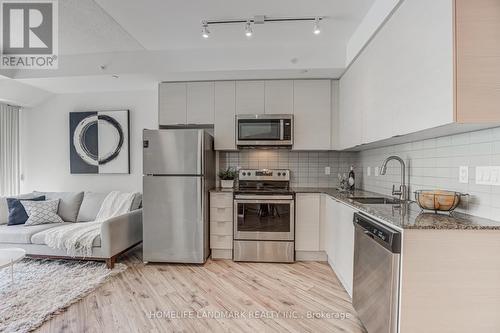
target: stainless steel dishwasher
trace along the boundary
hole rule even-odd
[[[397,231],[387,227],[375,220],[359,213],[354,213],[355,234],[354,257],[353,296],[353,305],[365,327],[369,333],[395,333],[398,329],[399,286],[400,257],[401,249],[401,234]]]

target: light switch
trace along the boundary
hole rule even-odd
[[[371,176],[371,168],[369,165],[367,168],[367,176]]]
[[[469,167],[467,166],[460,166],[459,169],[459,182],[462,183],[468,183],[469,175],[468,176],[469,171]]]
[[[325,175],[330,175],[331,171],[330,167],[328,166],[326,167],[325,167],[324,171]]]

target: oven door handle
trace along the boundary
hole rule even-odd
[[[242,203],[259,204],[293,204],[294,202],[294,200],[281,200],[275,199],[277,200],[272,199],[258,200],[251,200],[243,199],[245,200],[238,199],[233,201],[236,204]]]
[[[294,200],[293,196],[287,195],[235,195],[234,201],[238,200],[243,200],[247,202],[251,200],[254,201],[273,201],[277,200],[286,201],[294,201]]]

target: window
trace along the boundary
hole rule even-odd
[[[20,176],[19,130],[19,107],[10,106],[5,104],[0,104],[0,196],[7,196],[19,194]]]

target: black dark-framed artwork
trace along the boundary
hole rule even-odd
[[[129,134],[130,136],[129,110],[114,110],[108,111],[70,112],[70,117],[69,121],[70,129],[70,168],[71,174],[126,174],[130,173],[130,157]]]

